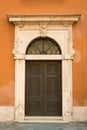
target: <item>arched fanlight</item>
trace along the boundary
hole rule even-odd
[[[59,46],[56,41],[51,38],[47,37],[39,37],[35,39],[31,41],[31,42],[28,46],[26,52],[26,54],[32,54],[30,55],[35,54],[45,54],[51,55],[55,54],[53,55],[59,54],[57,55],[61,54],[61,50]]]

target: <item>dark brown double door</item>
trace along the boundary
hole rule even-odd
[[[62,93],[61,76],[61,61],[26,61],[26,79],[25,96],[25,116],[62,116]]]

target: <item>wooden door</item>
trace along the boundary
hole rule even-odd
[[[62,92],[61,75],[61,61],[26,61],[26,79],[25,96],[25,116],[62,116]]]

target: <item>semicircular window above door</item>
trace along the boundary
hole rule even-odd
[[[39,37],[37,38],[36,38],[30,42],[30,43],[27,48],[26,53],[27,54],[38,54],[36,55],[41,54],[43,54],[54,55],[52,54],[56,55],[57,53],[57,55],[61,54],[61,50],[59,45],[58,45],[56,41],[51,38],[47,37]]]

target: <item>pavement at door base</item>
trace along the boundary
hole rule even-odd
[[[87,130],[87,122],[82,123],[78,122],[80,123],[27,123],[29,122],[25,123],[24,122],[22,123],[15,123],[10,122],[6,123],[0,123],[0,130]]]

